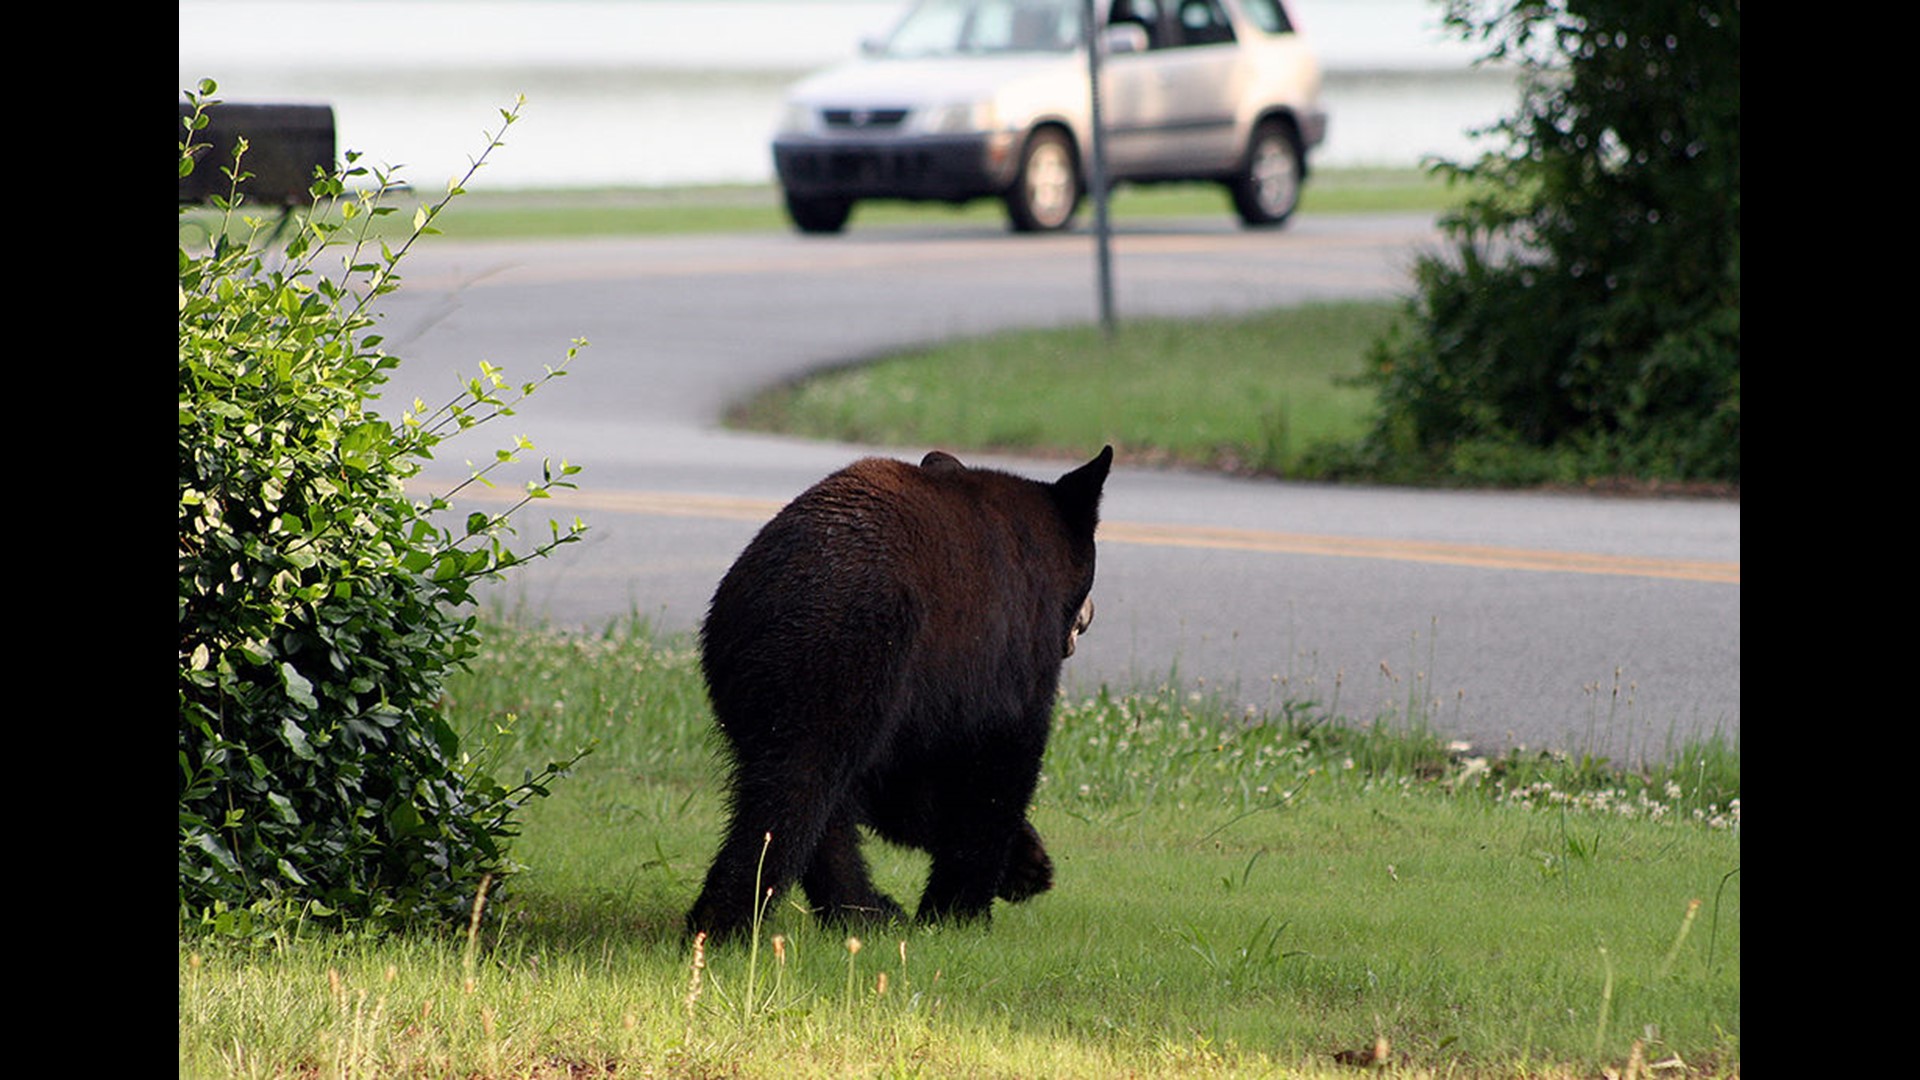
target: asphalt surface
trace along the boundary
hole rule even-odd
[[[1179,681],[1256,706],[1312,698],[1356,719],[1418,717],[1484,751],[1515,745],[1656,756],[1689,735],[1739,730],[1739,504],[1731,502],[1344,487],[1235,479],[1184,471],[1120,467],[1106,486],[1094,624],[1065,670],[1069,692]],[[530,243],[427,242],[402,264],[403,285],[383,309],[388,350],[406,359],[386,397],[395,409],[416,395],[436,403],[487,360],[518,382],[561,360],[572,338],[589,340],[570,375],[546,386],[514,416],[453,443],[428,474],[444,483],[518,433],[535,442],[516,476],[525,479],[544,455],[585,464],[580,490],[522,518],[523,537],[544,535],[546,517],[581,515],[591,527],[584,540],[518,572],[491,593],[490,604],[559,626],[596,628],[635,614],[670,632],[696,628],[712,587],[761,522],[811,482],[867,452],[917,459],[928,447],[867,448],[725,432],[717,424],[725,405],[769,383],[927,341],[1012,327],[1092,322],[1097,316],[1090,236],[1017,237],[982,226],[859,228],[843,236],[725,235]],[[1119,318],[1240,311],[1310,300],[1394,295],[1405,290],[1412,255],[1439,240],[1430,218],[1414,215],[1303,216],[1283,232],[1244,232],[1222,217],[1127,227],[1116,237],[1114,271]],[[1048,479],[1073,463],[967,458]]]

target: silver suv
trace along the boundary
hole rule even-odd
[[[1068,227],[1088,186],[1091,114],[1082,0],[918,0],[884,41],[867,45],[864,58],[805,79],[791,89],[773,144],[776,171],[792,222],[805,233],[840,232],[860,199],[967,201],[983,197],[1002,198],[1015,231],[1052,231]],[[1099,16],[1106,161],[1112,182],[1219,181],[1229,189],[1237,215],[1249,226],[1278,226],[1294,212],[1307,171],[1307,153],[1325,137],[1319,66],[1282,0],[1094,0]]]

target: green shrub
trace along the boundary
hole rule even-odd
[[[1436,474],[1487,460],[1516,477],[1580,474],[1739,483],[1740,0],[1673,6],[1626,0],[1504,0],[1494,5],[1447,0],[1447,21],[1461,36],[1491,43],[1490,57],[1520,62],[1531,77],[1518,114],[1492,128],[1505,144],[1473,164],[1440,166],[1477,194],[1446,220],[1449,248],[1417,263],[1412,332],[1376,348],[1369,378],[1382,395],[1380,419],[1357,460],[1376,473]]]
[[[236,194],[216,201],[221,224],[190,250],[184,225],[180,252],[179,483],[180,899],[182,919],[233,927],[265,909],[376,923],[455,915],[471,904],[485,876],[510,869],[504,844],[515,832],[514,812],[565,766],[555,765],[508,788],[466,752],[441,711],[442,679],[478,648],[472,589],[476,582],[577,538],[583,526],[548,523],[552,534],[523,557],[508,547],[508,513],[473,513],[446,528],[451,495],[418,499],[402,488],[444,438],[503,414],[566,366],[515,390],[489,365],[453,402],[433,414],[389,418],[369,411],[369,399],[399,361],[381,350],[369,305],[397,287],[396,264],[460,188],[417,215],[412,233],[397,249],[365,239],[392,179],[376,170],[372,187],[349,195],[347,183],[367,175],[349,152],[346,167],[315,178],[312,204],[283,246],[263,238],[263,222],[241,215]],[[209,79],[187,97],[194,107],[180,145],[182,176],[192,171],[214,86]],[[578,467],[545,465],[515,509],[570,483]],[[315,269],[322,253],[342,254],[344,269],[331,277]],[[231,193],[243,177],[244,139],[229,169]],[[516,457],[504,450],[471,483]],[[502,135],[518,110],[503,112]]]

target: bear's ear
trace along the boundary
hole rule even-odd
[[[1082,535],[1091,536],[1098,521],[1098,508],[1105,480],[1109,473],[1113,455],[1112,447],[1108,444],[1093,460],[1063,476],[1051,486],[1055,500],[1070,525]]]
[[[926,454],[920,463],[922,469],[935,474],[964,471],[966,466],[954,456],[944,451],[934,450]]]

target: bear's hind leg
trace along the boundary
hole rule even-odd
[[[776,895],[792,882],[792,874],[782,877],[772,857],[779,844],[769,839],[766,833],[747,829],[735,829],[727,838],[709,870],[701,892],[686,918],[688,934],[705,932],[710,940],[717,943],[747,933],[753,925],[756,906],[770,894]]]
[[[725,841],[710,868],[701,893],[687,917],[688,934],[704,931],[716,942],[751,930],[758,906],[782,894],[809,867],[844,789],[844,784],[831,786],[814,799],[803,798],[792,785],[752,780],[757,774],[744,767],[736,790],[732,818]]]
[[[875,888],[859,846],[860,836],[852,818],[844,811],[830,820],[801,879],[803,889],[816,913],[825,922],[840,923],[902,919],[906,913],[898,903]]]

